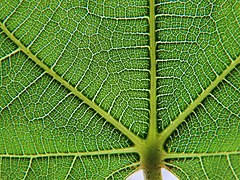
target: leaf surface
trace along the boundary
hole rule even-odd
[[[0,91],[1,95],[0,104],[0,179],[125,179],[136,170],[143,169],[147,179],[161,179],[161,168],[165,168],[177,175],[181,179],[240,179],[240,173],[240,136],[239,132],[240,120],[240,22],[240,4],[237,0],[219,1],[136,1],[132,0],[124,1],[17,1],[0,1]]]

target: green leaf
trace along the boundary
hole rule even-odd
[[[103,0],[61,1],[12,1],[0,2],[0,135],[0,179],[125,179],[135,171],[143,169],[147,179],[161,179],[161,168],[167,169],[182,179],[240,179],[240,131],[240,4],[238,0],[200,1],[153,1],[117,0],[107,1]]]

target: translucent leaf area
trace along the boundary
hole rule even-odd
[[[240,40],[240,4],[238,0],[125,0],[79,0],[47,1],[1,0],[0,5],[0,179],[133,179],[133,175],[141,172],[141,178],[152,180],[167,179],[168,175],[178,179],[240,179]]]

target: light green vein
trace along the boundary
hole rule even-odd
[[[125,170],[125,169],[137,166],[141,165],[140,164],[138,161],[137,163],[133,163],[120,168],[121,169],[118,169],[114,171],[105,178],[106,179],[108,179],[114,176],[114,174],[119,173],[121,171]]]
[[[164,162],[164,164],[175,168],[179,170],[186,176],[188,180],[192,180],[188,177],[190,176],[180,167],[174,164],[168,163],[169,162]],[[174,172],[170,172],[172,173],[177,177],[179,178],[177,179],[180,179],[179,176],[177,176]]]
[[[28,167],[25,173],[25,175],[23,179],[24,180],[26,179],[32,164],[32,159],[34,158],[30,158]]]
[[[197,158],[201,157],[214,156],[223,156],[236,155],[240,155],[240,151],[234,151],[232,152],[224,152],[208,153],[169,153],[165,154],[163,158],[166,159],[181,158],[192,158],[197,157]]]
[[[66,81],[62,78],[59,75],[46,65],[39,59],[27,48],[9,31],[5,25],[0,22],[0,26],[1,28],[5,33],[21,50],[38,65],[44,69],[47,73],[59,82],[65,87],[78,97],[91,108],[94,110],[105,119],[130,139],[135,145],[140,147],[142,143],[142,139],[133,133],[115,119],[109,114],[106,112],[95,103],[89,99],[80,92]]]
[[[13,51],[5,56],[1,58],[0,59],[0,63],[5,59],[9,58],[11,56],[20,51],[20,48],[17,48],[17,49]]]
[[[200,164],[204,174],[205,175],[207,180],[209,180],[209,178],[205,169],[204,166],[203,162],[201,157],[199,157]]]
[[[32,155],[30,154],[19,155],[9,154],[0,154],[0,157],[17,158],[31,158],[54,157],[74,156],[86,156],[103,155],[117,154],[134,153],[138,153],[138,152],[137,148],[133,147],[129,147],[129,148],[116,149],[106,150],[92,151],[86,152],[68,153],[55,153],[37,154]]]
[[[155,9],[155,1],[151,0],[149,0],[149,35],[150,45],[149,49],[150,53],[150,116],[148,134],[146,139],[144,142],[142,150],[140,151],[141,165],[146,175],[146,179],[153,180],[158,179],[162,179],[161,177],[161,173],[160,168],[162,164],[162,147],[159,148],[158,136],[157,123],[157,108],[156,85],[156,81],[157,83],[156,74],[157,63],[156,58],[156,31],[155,26],[156,22]]]
[[[77,156],[75,156],[72,162],[68,172],[64,180],[66,180],[69,176],[73,167],[76,160]]]
[[[192,113],[195,108],[203,101],[218,84],[223,81],[223,80],[240,62],[240,56],[234,61],[232,61],[230,65],[223,71],[221,75],[217,76],[216,78],[194,101],[194,102],[189,105],[186,109],[186,110],[181,113],[170,125],[159,134],[160,146],[164,146],[163,145],[166,140],[179,125],[183,122],[184,122],[186,117],[191,113]]]
[[[11,105],[9,104],[11,104],[19,98],[23,93],[27,91],[27,89],[28,89],[40,79],[45,73],[45,72],[41,74],[34,80],[29,84],[21,91],[6,105],[3,107],[2,108],[0,111],[1,112],[5,109]]]
[[[235,178],[238,179],[238,177],[234,170],[234,168],[233,168],[228,154],[227,159],[228,163],[231,170]]]
[[[157,132],[157,122],[156,117],[157,113],[156,108],[157,110],[156,101],[156,77],[156,68],[157,64],[156,57],[156,40],[155,19],[155,5],[154,1],[150,0],[150,9],[149,26],[150,30],[149,28],[150,34],[149,33],[150,43],[150,115],[149,128],[147,140],[151,141],[155,141],[156,140]]]

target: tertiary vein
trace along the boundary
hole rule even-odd
[[[140,164],[139,162],[135,163],[132,163],[124,166],[114,171],[106,177],[105,178],[105,179],[109,179],[110,178],[115,174],[125,169],[137,166],[141,165]]]
[[[135,145],[140,146],[141,146],[142,142],[141,138],[136,135],[129,130],[123,125],[120,123],[113,117],[108,113],[105,111],[95,103],[85,96],[61,77],[52,69],[50,68],[46,65],[36,56],[27,48],[12,34],[2,22],[0,22],[0,26],[3,31],[24,53],[38,65],[42,68],[51,76],[59,82],[65,87],[78,97],[91,108],[97,112],[100,115],[107,121],[113,125],[116,128],[130,139]]]
[[[0,58],[0,63],[5,59],[7,59],[14,54],[15,54],[20,51],[20,48],[17,48],[17,49],[13,51],[5,56]]]

